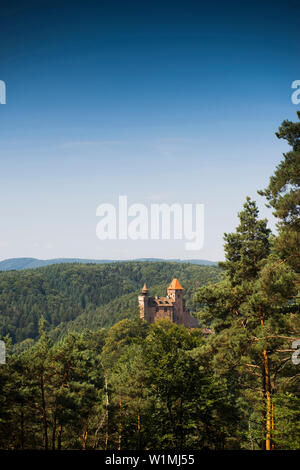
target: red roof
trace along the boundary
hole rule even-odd
[[[176,278],[174,278],[171,283],[169,287],[168,286],[168,291],[169,289],[180,290],[184,290],[180,283],[179,282]]]

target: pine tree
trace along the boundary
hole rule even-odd
[[[286,355],[278,364],[278,369],[282,373],[276,375],[277,389],[276,406],[278,417],[275,433],[276,444],[288,448],[296,448],[294,444],[300,441],[300,432],[294,420],[296,415],[293,410],[287,408],[299,402],[299,378],[297,368],[290,363],[291,347],[292,340],[300,339],[300,299],[299,295],[300,285],[300,193],[300,122],[294,123],[286,119],[279,128],[276,136],[287,141],[291,148],[289,152],[285,153],[282,160],[271,177],[267,188],[258,193],[266,197],[268,202],[267,207],[272,207],[274,215],[277,219],[278,236],[273,238],[273,252],[279,259],[277,270],[283,265],[291,267],[294,273],[294,278],[290,280],[296,287],[288,302],[281,310],[282,315],[285,315],[286,325],[286,344],[282,346],[280,352]],[[285,426],[288,421],[283,419],[284,414],[290,415],[289,426]],[[287,293],[292,289],[286,288]],[[298,111],[298,117],[300,120],[300,112]]]
[[[277,220],[278,236],[275,242],[275,248],[280,257],[285,260],[300,274],[300,190],[300,122],[294,123],[285,119],[276,134],[277,138],[286,140],[292,149],[283,155],[283,159],[277,167],[274,174],[270,178],[268,187],[264,190],[259,191],[259,194],[265,196],[269,203],[268,206],[274,209],[273,213]],[[298,111],[298,117],[300,120],[300,111]]]
[[[282,314],[282,309],[287,305],[294,292],[294,273],[288,265],[284,264],[272,250],[270,239],[270,231],[267,227],[267,220],[258,220],[258,210],[255,203],[247,198],[243,211],[239,214],[240,222],[235,233],[224,234],[226,262],[221,263],[224,269],[224,279],[215,286],[207,286],[200,289],[195,299],[202,306],[201,319],[214,328],[215,334],[209,339],[212,349],[217,351],[216,357],[224,370],[237,367],[239,371],[241,388],[250,390],[254,388],[261,393],[261,405],[256,405],[261,407],[262,419],[262,447],[268,450],[272,448],[272,415],[273,411],[272,396],[274,389],[275,362],[273,358],[283,341],[282,336],[286,334],[287,320]]]

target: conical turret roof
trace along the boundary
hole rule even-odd
[[[176,290],[184,290],[180,283],[179,283],[178,279],[174,278],[171,283],[169,287],[168,286],[168,291],[169,289]]]

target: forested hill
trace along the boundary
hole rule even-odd
[[[70,263],[95,264],[104,264],[120,262],[126,262],[126,260],[100,260],[73,258],[65,258],[47,259],[45,260],[33,258],[11,258],[0,261],[0,271],[21,270],[25,269],[29,269],[47,266],[55,264]],[[218,263],[211,261],[207,260],[195,259],[187,260],[173,259],[165,260],[157,258],[140,258],[142,259],[130,260],[138,262],[140,261],[163,262],[161,261],[171,262],[188,263],[200,265],[212,265],[216,266]]]
[[[123,318],[133,318],[137,313],[137,296],[145,281],[149,289],[150,295],[164,295],[171,279],[177,276],[185,289],[185,296],[187,307],[194,311],[193,296],[199,286],[219,280],[221,271],[217,266],[203,266],[184,263],[160,262],[122,262],[97,265],[89,264],[58,264],[41,268],[16,271],[0,272],[0,336],[10,335],[14,343],[30,338],[34,339],[38,337],[39,319],[44,316],[47,327],[54,338],[59,337],[71,330],[80,330],[84,328],[97,329],[103,327],[109,327]]]

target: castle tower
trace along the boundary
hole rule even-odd
[[[190,328],[199,328],[198,320],[190,315],[189,311],[185,309],[185,302],[183,298],[183,293],[184,289],[176,278],[174,278],[168,288],[166,297],[162,296],[148,297],[148,289],[145,283],[142,291],[138,297],[140,318],[150,324],[160,320],[167,319],[174,323]]]
[[[138,296],[138,299],[140,311],[140,318],[144,320],[147,320],[147,310],[149,297],[148,296],[148,289],[145,282],[143,289],[142,290],[142,294]]]
[[[184,321],[184,308],[183,293],[184,289],[176,278],[174,278],[171,283],[167,290],[168,294],[168,297],[172,299],[174,307],[174,314],[173,321],[180,324],[185,322]]]

